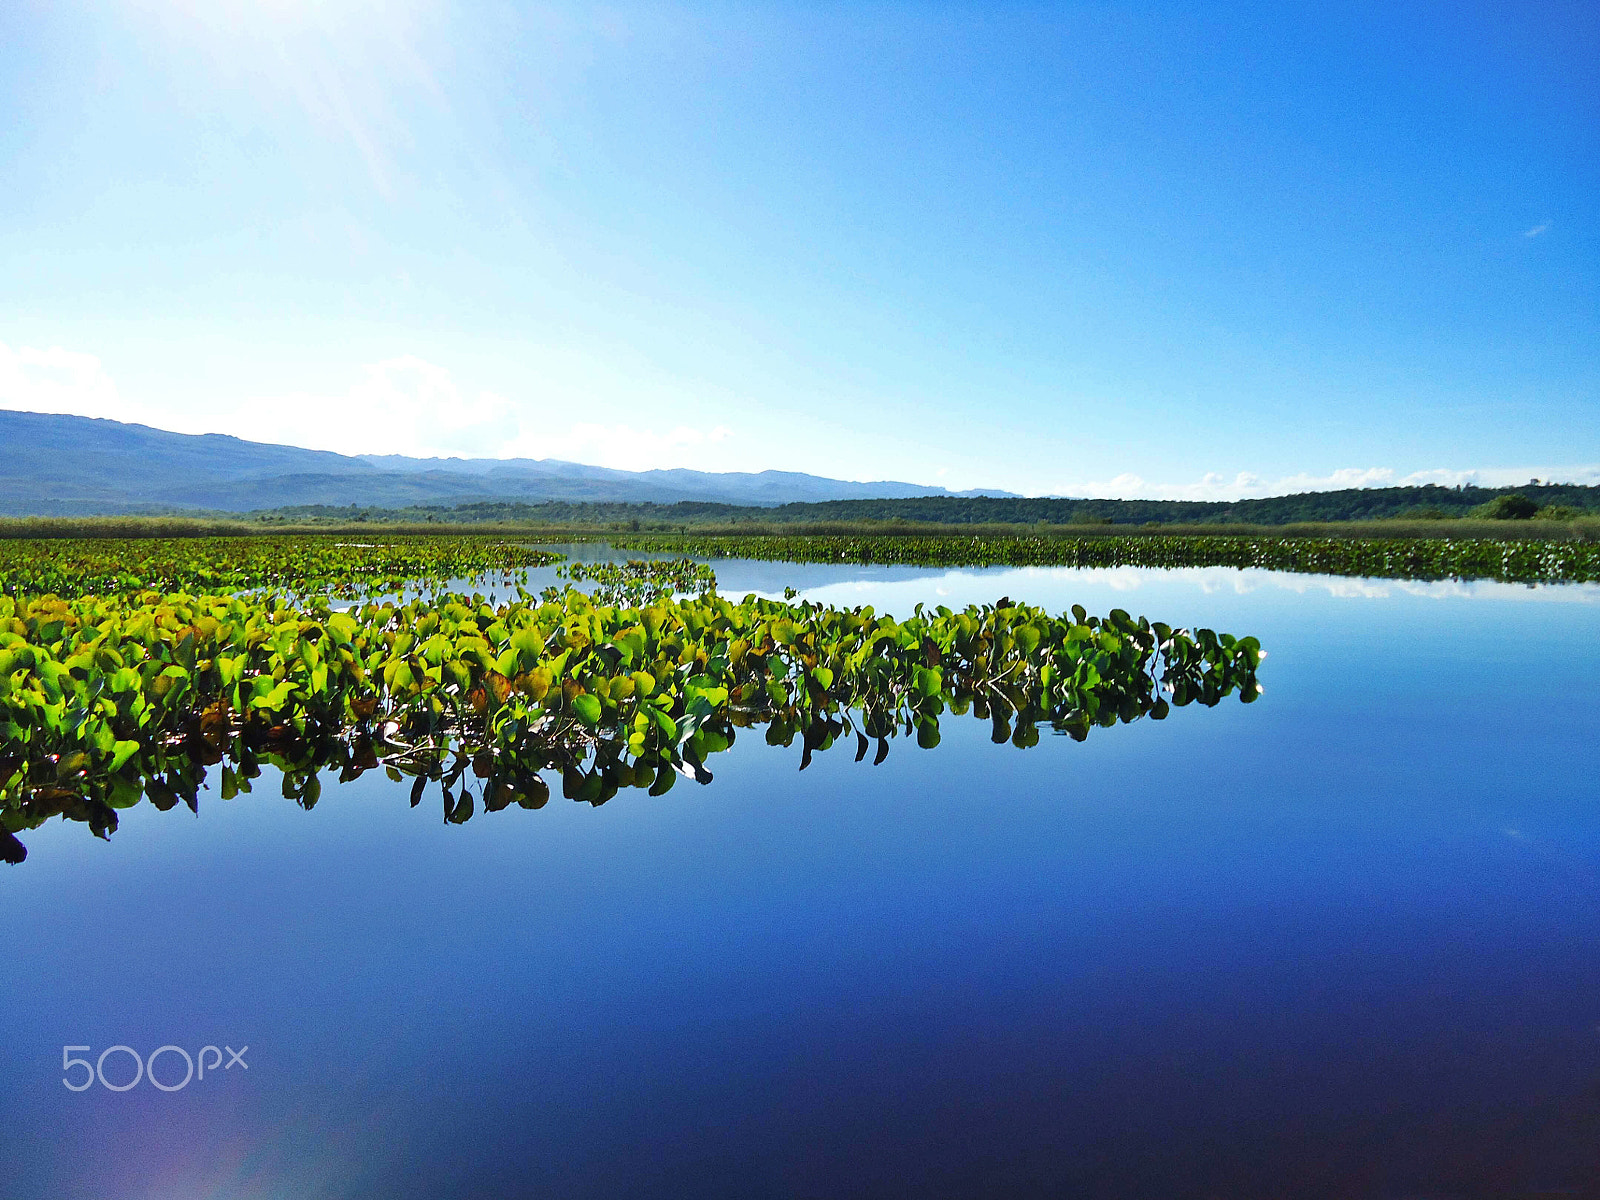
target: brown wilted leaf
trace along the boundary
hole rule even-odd
[[[529,696],[537,701],[541,701],[548,692],[552,683],[550,671],[543,666],[518,675],[515,682],[516,689],[521,693]]]
[[[497,704],[503,704],[509,695],[512,689],[511,681],[505,676],[496,671],[488,671],[484,678],[484,685],[492,696]]]
[[[228,725],[228,711],[224,701],[219,699],[204,710],[200,718],[200,729],[203,736],[224,732]]]

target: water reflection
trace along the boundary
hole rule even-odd
[[[198,814],[200,793],[215,779],[225,800],[250,790],[266,765],[277,769],[285,796],[309,810],[319,801],[326,772],[346,784],[380,768],[397,784],[408,780],[412,808],[435,790],[447,824],[464,824],[478,811],[543,808],[555,779],[566,798],[599,806],[629,787],[663,796],[682,777],[710,784],[708,761],[732,748],[739,731],[762,730],[767,745],[801,748],[799,768],[842,741],[880,767],[897,737],[930,751],[941,743],[941,716],[971,716],[990,725],[990,741],[1025,749],[1039,744],[1041,727],[1082,742],[1091,729],[1166,717],[1171,708],[1257,698],[1260,645],[1254,638],[1176,629],[1117,611],[1093,618],[1080,607],[1061,619],[1010,601],[894,621],[867,608],[742,604],[736,608],[710,593],[696,602],[621,609],[593,606],[581,595],[551,592],[543,605],[488,609],[474,597],[444,597],[438,606],[369,606],[351,618],[314,610],[273,656],[249,668],[245,638],[217,622],[197,650],[193,628],[173,619],[201,683],[166,735],[127,743],[131,755],[106,765],[67,740],[48,740],[99,694],[83,681],[55,725],[0,750],[1,858],[15,865],[28,857],[17,835],[59,815],[108,839],[124,810],[143,799],[164,812],[182,803]],[[326,669],[307,686],[288,674],[284,659],[301,652],[318,665],[339,648],[353,663],[370,636],[374,655],[364,672],[348,671],[332,689]],[[384,656],[386,646],[414,646],[414,627],[433,635],[439,680],[447,660],[463,682],[435,691],[413,658]],[[283,692],[282,708],[240,704],[207,673],[229,651],[242,696],[254,678]],[[144,630],[157,654],[165,644],[150,626]],[[467,645],[474,659],[452,657],[451,645]],[[560,644],[554,675],[544,653]]]
[[[1246,1200],[1593,1195],[1600,1172],[1600,802],[1590,748],[1600,712],[1597,610],[1585,604],[1391,593],[1380,602],[1261,585],[1201,591],[1191,577],[1142,577],[1138,610],[1257,635],[1273,652],[1263,701],[1190,708],[1083,742],[1047,737],[1025,754],[992,745],[987,723],[944,716],[936,752],[891,739],[890,761],[874,772],[848,737],[797,774],[801,745],[774,748],[743,728],[709,786],[604,805],[561,803],[442,829],[437,791],[409,811],[409,787],[372,768],[307,811],[280,801],[217,803],[217,767],[199,819],[140,803],[109,845],[56,821],[31,833],[29,866],[0,873],[14,921],[0,978],[0,1137],[7,1199],[205,1197],[230,1200],[512,1198],[887,1196]],[[218,1091],[69,1092],[61,1083],[62,1045],[194,1046],[249,1040],[252,1071],[218,1076]],[[1069,572],[966,574],[950,588],[1105,611],[1129,594]],[[942,599],[928,586],[895,594],[889,612]],[[716,562],[725,593],[752,586]],[[944,576],[903,568],[881,582]],[[264,759],[257,792],[278,783]]]
[[[697,559],[715,569],[720,590],[731,597],[750,593],[777,599],[792,585],[801,599],[836,604],[872,603],[895,612],[920,602],[959,605],[989,602],[1003,593],[1056,612],[1080,601],[1094,608],[1097,596],[1151,595],[1159,598],[1162,607],[1181,603],[1182,596],[1316,595],[1355,600],[1426,599],[1600,605],[1600,583],[1513,583],[1488,579],[1398,580],[1223,567],[1166,568],[1148,567],[1077,568],[1045,567],[932,568],[900,565],[797,563],[744,559]],[[581,563],[614,561],[620,558],[665,559],[677,557],[667,552],[616,551],[604,543],[539,544]],[[530,591],[561,582],[555,566],[529,570],[521,577]]]
[[[825,567],[799,591],[802,597],[820,602],[895,603],[902,591],[934,596],[942,603],[963,604],[973,595],[993,590],[995,582],[1048,608],[1059,597],[1099,591],[1122,596],[1158,592],[1166,598],[1185,591],[1204,596],[1265,594],[1322,595],[1337,599],[1363,600],[1422,599],[1600,605],[1600,585],[1588,583],[1509,583],[1491,580],[1403,581],[1221,568],[1163,569],[1153,568],[996,568],[931,572],[918,568],[882,568],[871,576],[857,569]],[[713,560],[726,589],[734,590],[747,573],[721,560]],[[760,594],[777,594],[756,588]]]

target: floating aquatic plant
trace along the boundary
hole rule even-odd
[[[991,723],[993,740],[1031,747],[1043,725],[1081,740],[1092,727],[1167,715],[1169,706],[1255,698],[1260,648],[1254,638],[1176,629],[1117,611],[1096,619],[1079,608],[1057,617],[1023,604],[925,610],[899,621],[872,611],[713,595],[613,605],[570,589],[497,606],[478,595],[452,594],[336,610],[326,598],[145,592],[123,596],[0,596],[0,850],[14,862],[26,853],[14,835],[58,814],[84,822],[101,837],[116,829],[117,811],[147,798],[158,807],[195,806],[209,767],[219,766],[222,796],[244,789],[266,761],[282,769],[284,793],[309,807],[320,794],[320,771],[337,767],[343,780],[382,766],[395,778],[413,777],[412,802],[437,783],[450,822],[513,804],[538,808],[549,792],[541,772],[560,773],[564,795],[599,804],[627,786],[665,792],[681,774],[706,782],[706,762],[745,729],[763,727],[769,744],[802,744],[801,766],[843,738],[879,764],[896,736],[936,746],[941,715],[969,713]]]
[[[360,543],[336,536],[261,536],[201,538],[0,540],[0,593],[69,596],[162,592],[221,592],[265,588],[301,593],[315,591],[347,598],[384,594],[409,583],[500,577],[509,580],[526,568],[560,561],[561,555],[495,538],[459,536],[391,536]]]
[[[834,562],[953,566],[1188,567],[1221,566],[1370,577],[1415,579],[1484,578],[1515,582],[1600,581],[1600,543],[1458,538],[1398,539],[1168,535],[1069,537],[1064,536],[780,535],[771,536],[627,534],[610,536],[612,544],[624,550],[669,552],[710,558],[735,557],[803,562]]]

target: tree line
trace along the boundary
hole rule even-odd
[[[282,520],[361,519],[384,522],[591,524],[618,525],[639,530],[697,524],[860,522],[865,521],[1024,525],[1039,524],[1243,524],[1258,525],[1410,519],[1573,517],[1600,514],[1600,486],[1533,482],[1514,488],[1419,486],[1348,489],[1229,501],[1142,500],[1000,497],[931,497],[800,502],[768,507],[689,501],[672,504],[556,501],[533,502],[495,501],[404,508],[297,506],[254,515]]]

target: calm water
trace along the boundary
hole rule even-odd
[[[713,785],[482,815],[457,828],[370,774],[301,812],[264,777],[252,795],[167,812],[131,809],[108,844],[62,822],[27,834],[28,862],[0,873],[9,922],[0,988],[0,1190],[8,1197],[1372,1197],[1600,1195],[1600,695],[1600,589],[1374,583],[1229,571],[961,571],[717,563],[724,593],[802,587],[807,597],[901,613],[915,604],[1021,599],[1257,635],[1268,650],[1262,698],[1018,749],[989,744],[987,722],[946,718],[937,751],[900,742],[876,770],[835,748],[798,774],[798,755],[747,735],[713,763]],[[61,1047],[249,1046],[245,1062],[174,1092],[64,1088]],[[113,1084],[134,1072],[120,1051],[103,1065]],[[158,1077],[176,1083],[184,1064],[169,1051]]]

